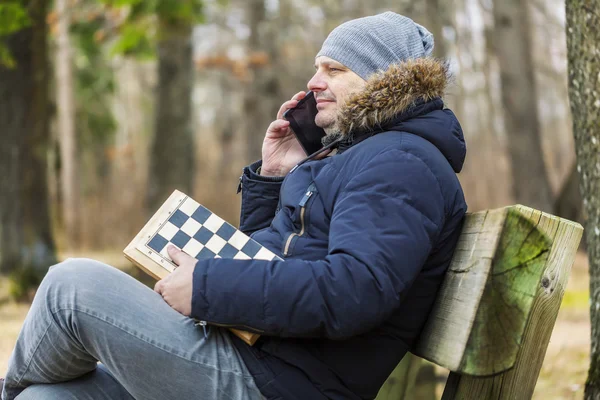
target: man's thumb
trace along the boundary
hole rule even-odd
[[[183,262],[185,254],[182,250],[179,250],[176,246],[172,245],[167,246],[167,251],[170,257],[178,266]]]

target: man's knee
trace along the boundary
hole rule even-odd
[[[64,261],[50,267],[46,278],[53,279],[65,275],[72,278],[75,276],[102,276],[115,268],[92,259],[84,258],[69,258]]]
[[[40,285],[40,290],[45,291],[59,291],[83,289],[91,285],[95,286],[99,284],[103,281],[109,281],[114,272],[114,268],[94,260],[83,258],[70,258],[51,267]]]
[[[116,280],[117,275],[122,273],[115,268],[91,259],[73,258],[52,266],[44,278],[36,294],[32,307],[47,309],[53,312],[57,310],[76,308],[95,309],[105,301],[105,288],[110,287]]]

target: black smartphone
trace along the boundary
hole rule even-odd
[[[300,100],[295,108],[287,110],[282,116],[290,122],[291,128],[307,155],[312,154],[323,147],[321,140],[326,134],[324,130],[315,124],[315,118],[318,112],[316,105],[316,100],[312,91],[309,91],[304,98]]]

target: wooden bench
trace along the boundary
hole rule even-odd
[[[419,340],[412,353],[450,370],[443,394],[442,399],[531,399],[583,231],[581,224],[553,216],[521,205],[516,205],[499,209],[467,214],[456,250],[433,309]],[[400,364],[379,392],[378,400],[398,400],[416,398],[406,384],[415,378],[407,377],[407,364]]]

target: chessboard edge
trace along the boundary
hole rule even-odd
[[[126,258],[139,268],[153,277],[157,279],[161,279],[168,275],[171,271],[161,265],[151,258],[142,253],[136,246],[141,242],[145,243],[147,233],[153,226],[157,218],[162,216],[167,212],[172,202],[181,197],[188,197],[186,194],[178,190],[174,190],[172,194],[166,199],[158,209],[126,247],[123,251]]]
[[[138,249],[130,247],[126,247],[123,251],[124,256],[137,267],[155,279],[158,280],[165,278],[170,272],[160,265],[153,260],[149,258],[139,251]]]
[[[245,342],[251,346],[253,346],[260,337],[261,335],[259,334],[241,330],[237,329],[230,328],[230,331],[233,333]]]
[[[167,269],[145,254],[137,247],[140,242],[146,243],[148,230],[152,229],[157,218],[162,218],[167,213],[169,208],[173,202],[182,197],[190,197],[178,190],[175,190],[164,202],[161,206],[152,216],[138,233],[131,241],[123,251],[124,256],[137,267],[154,278],[158,280],[162,279],[172,272]],[[230,328],[230,331],[250,346],[253,346],[260,336],[260,334]]]

